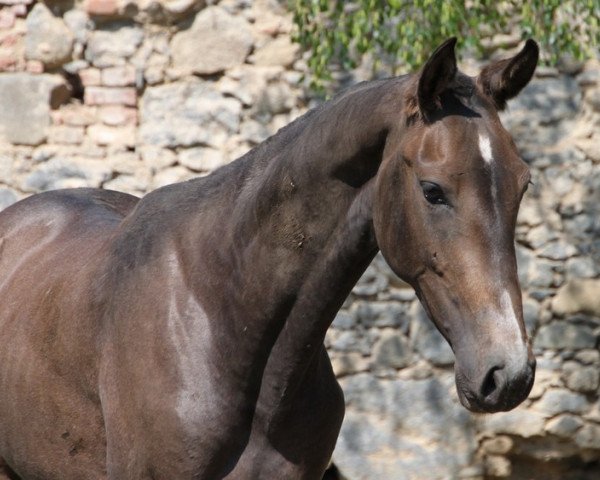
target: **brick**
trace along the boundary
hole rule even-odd
[[[104,124],[112,126],[129,125],[137,125],[138,114],[137,109],[126,107],[119,105],[109,105],[101,107],[98,113],[99,118]]]
[[[111,16],[117,14],[119,10],[119,0],[86,0],[84,7],[87,13],[91,15],[104,16]]]
[[[97,119],[97,112],[96,107],[74,104],[61,109],[61,122],[68,125],[75,126],[86,126],[95,123]]]
[[[50,127],[48,134],[48,139],[50,143],[67,144],[79,144],[83,142],[84,138],[84,128],[82,127],[64,126],[54,126]]]
[[[26,17],[27,13],[27,6],[23,4],[15,4],[17,5],[13,5],[10,7],[10,11],[14,13],[17,17]]]
[[[27,5],[31,4],[34,0],[0,0],[0,5]]]
[[[95,86],[99,86],[101,83],[101,73],[99,69],[93,68],[85,68],[78,72],[81,82],[84,87]]]
[[[118,66],[106,68],[101,71],[101,83],[105,86],[120,87],[131,86],[135,84],[136,75],[135,68],[130,65],[126,65],[122,66]]]
[[[0,71],[13,71],[17,62],[15,58],[2,56],[1,58],[0,56]]]
[[[96,124],[88,127],[88,137],[98,145],[120,145],[133,146],[135,143],[135,134],[136,130],[134,126],[116,127]]]
[[[127,87],[116,87],[112,88],[108,87],[89,87],[85,89],[84,98],[84,103],[88,105],[118,105],[135,106],[137,102],[137,93],[135,88]]]

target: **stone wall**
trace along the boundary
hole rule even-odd
[[[574,479],[599,478],[600,469],[600,65],[590,61],[582,72],[573,71],[568,75],[545,68],[502,117],[533,171],[533,184],[523,202],[517,229],[517,247],[527,327],[533,338],[539,368],[534,389],[525,404],[512,412],[486,416],[470,414],[458,404],[453,381],[453,354],[420,307],[412,290],[395,276],[378,256],[351,294],[327,335],[328,348],[347,399],[347,415],[333,460],[349,480],[369,479],[514,478]],[[0,0],[0,205],[5,206],[29,194],[54,188],[88,186],[116,189],[140,195],[162,185],[205,174],[239,156],[302,113],[310,102],[303,88],[304,61],[290,40],[291,18],[277,0],[225,0],[217,2],[194,0],[107,0],[63,1]]]

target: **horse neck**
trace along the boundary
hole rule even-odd
[[[257,341],[263,345],[269,364],[263,378],[263,390],[272,387],[271,398],[280,398],[279,391],[291,392],[321,351],[325,333],[343,302],[378,250],[372,226],[372,198],[377,170],[381,161],[392,117],[398,120],[398,95],[392,103],[390,85],[378,83],[351,91],[325,107],[310,114],[305,123],[282,133],[256,152],[250,172],[234,209],[233,219],[236,227],[232,242],[241,281],[239,289],[244,299],[253,299],[245,305],[245,321],[252,316],[256,317]]]

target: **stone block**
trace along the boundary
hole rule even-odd
[[[27,59],[32,60],[37,60],[49,67],[56,67],[69,61],[72,51],[74,38],[72,33],[61,18],[55,17],[44,3],[38,2],[33,8],[27,17],[26,23],[27,31],[25,38],[25,54]]]
[[[50,108],[65,98],[69,92],[67,86],[62,76],[45,74],[39,75],[32,75],[25,73],[16,73],[0,75],[0,103],[2,107],[0,111],[0,138],[14,144],[35,145],[39,144],[45,140],[50,122]]]
[[[127,87],[90,87],[85,89],[84,98],[85,105],[116,105],[135,106],[137,103],[137,93],[135,88]]]
[[[584,393],[592,393],[597,391],[600,384],[600,372],[597,367],[586,367],[581,366],[575,368],[565,374],[565,383],[568,388],[574,391]]]
[[[89,126],[97,121],[97,108],[79,104],[70,104],[56,111],[60,119],[60,123],[73,126]]]
[[[226,163],[226,159],[221,151],[208,147],[198,147],[182,150],[179,154],[179,163],[193,171],[202,172],[209,172],[222,166]]]
[[[214,74],[244,63],[253,45],[253,37],[249,24],[243,17],[230,15],[224,8],[216,6],[210,6],[198,13],[190,29],[176,33],[173,38],[171,48],[174,68],[178,73],[183,75],[191,73],[202,74]]]
[[[8,10],[4,9],[0,11],[0,29],[8,29],[12,28],[15,24],[16,16],[15,12]]]
[[[545,417],[540,413],[524,409],[525,408],[521,407],[509,412],[500,412],[493,415],[484,416],[479,419],[481,428],[487,435],[496,434],[505,434],[528,438],[544,434]]]

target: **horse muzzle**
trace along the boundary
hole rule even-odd
[[[494,359],[494,355],[484,360],[481,365],[476,365],[471,369],[463,369],[458,361],[456,368],[456,383],[459,399],[464,406],[471,411],[481,413],[491,413],[513,409],[526,399],[530,392],[534,382],[536,361],[529,351],[524,362],[516,362],[512,359],[505,361]]]

